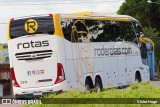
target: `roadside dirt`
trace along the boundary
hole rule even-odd
[[[160,81],[151,81],[151,83],[153,86],[154,87],[160,87]]]

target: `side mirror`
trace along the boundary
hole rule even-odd
[[[144,37],[144,33],[142,32],[140,32],[140,37]]]

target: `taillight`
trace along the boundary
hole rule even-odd
[[[13,17],[10,21],[12,21],[10,22],[14,21],[14,19]]]
[[[55,84],[59,83],[65,80],[65,76],[63,66],[61,63],[57,63],[57,78],[55,82]]]
[[[11,76],[12,80],[13,86],[17,87],[21,87],[20,86],[17,81],[15,76],[14,69],[15,68],[11,68],[10,71]]]
[[[51,15],[50,13],[49,16],[53,17],[52,13]]]

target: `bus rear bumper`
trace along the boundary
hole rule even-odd
[[[24,89],[19,87],[13,87],[13,93],[16,98],[33,98],[39,96],[47,95],[51,93],[58,93],[64,91],[68,90],[67,89],[66,81],[61,82],[63,83],[54,84],[53,86],[42,87],[36,88],[28,88]]]

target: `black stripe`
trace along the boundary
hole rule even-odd
[[[27,57],[31,57],[31,55],[26,55],[24,56],[16,56],[16,58],[22,58]]]
[[[51,55],[53,53],[48,53],[44,54],[37,54],[36,56],[48,55]]]
[[[14,55],[19,55],[30,54],[41,53],[48,52],[52,52],[52,50],[44,50],[42,51],[37,51],[27,52],[17,53]]]
[[[38,82],[45,82],[52,81],[52,79],[46,79],[42,80],[38,80]]]
[[[46,56],[44,57],[31,58],[27,58],[17,59],[20,60],[31,60],[42,59],[52,57],[50,56]]]

